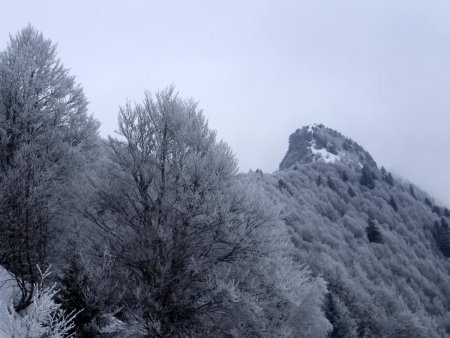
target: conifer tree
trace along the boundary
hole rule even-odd
[[[348,195],[351,197],[357,196],[356,195],[352,188],[350,187],[348,187]]]
[[[432,212],[436,214],[440,217],[441,215],[441,209],[437,206],[436,205],[432,207]]]
[[[357,324],[346,305],[336,296],[329,292],[326,297],[325,304],[325,313],[327,318],[330,322],[332,324],[333,328],[328,337],[333,338],[354,338],[358,337],[357,330]]]
[[[365,186],[369,188],[370,189],[374,189],[375,185],[374,179],[374,175],[371,169],[366,165],[364,165],[362,169],[360,180],[360,184]]]
[[[444,215],[446,218],[450,218],[450,210],[448,208],[444,208]]]
[[[396,202],[394,198],[391,196],[389,201],[389,205],[391,206],[393,210],[397,212],[398,211],[398,207]]]
[[[389,172],[386,179],[387,183],[392,187],[394,186],[394,180],[391,173]]]
[[[435,221],[433,225],[434,235],[436,241],[439,249],[445,257],[450,257],[450,231],[448,223],[446,222],[444,218],[441,218],[441,222],[440,223],[436,221]]]
[[[319,175],[316,180],[317,187],[318,186],[322,185],[322,177]]]
[[[327,183],[328,187],[334,191],[337,191],[336,188],[334,181],[332,180],[330,176],[328,176],[327,179]]]
[[[433,206],[433,203],[426,197],[424,200],[425,205],[426,205],[430,208],[434,207]]]
[[[369,241],[373,243],[382,243],[383,241],[382,235],[377,226],[375,223],[374,219],[371,217],[369,217],[368,222],[368,227],[367,225],[366,230],[367,236]]]
[[[417,198],[415,194],[414,188],[413,187],[411,183],[409,186],[409,191],[411,195],[412,197],[413,195],[413,198],[417,200]]]

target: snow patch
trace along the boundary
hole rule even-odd
[[[334,154],[328,151],[324,148],[320,149],[315,149],[316,145],[314,141],[313,142],[312,140],[310,149],[314,156],[315,156],[316,160],[320,160],[327,163],[333,163],[341,160],[340,156]]]
[[[11,336],[10,330],[11,322],[14,318],[18,316],[15,312],[13,306],[12,306],[14,298],[19,291],[14,276],[1,266],[0,267],[0,338],[10,338]]]
[[[100,333],[107,334],[111,334],[118,333],[124,330],[125,328],[125,323],[115,317],[111,314],[109,315],[105,315],[103,318],[106,322],[104,326],[99,330]]]
[[[48,287],[43,287],[43,282],[45,278],[49,276],[49,269],[41,273],[41,282],[37,283],[32,298],[31,304],[19,314],[15,310],[13,305],[14,298],[18,296],[19,290],[15,277],[0,265],[0,338],[23,337],[34,338],[47,337],[58,338],[67,337],[74,326],[73,320],[77,313],[65,313],[60,304],[55,303],[54,298],[58,291],[55,285]]]
[[[13,275],[1,266],[0,267],[0,304],[11,304],[15,296],[19,291],[16,281]]]

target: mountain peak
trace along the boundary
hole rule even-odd
[[[288,151],[280,164],[280,170],[286,169],[295,164],[304,164],[317,161],[321,162],[332,163],[339,161],[343,162],[351,166],[360,168],[365,165],[376,167],[376,164],[371,155],[355,142],[336,131],[321,124],[308,125],[296,130],[289,138],[289,147]]]

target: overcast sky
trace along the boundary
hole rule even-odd
[[[58,55],[83,86],[90,103],[90,111],[102,122],[101,133],[106,135],[115,131],[118,108],[128,100],[141,100],[145,89],[152,91],[174,83],[182,96],[198,99],[209,120],[210,126],[218,131],[219,136],[230,144],[239,160],[241,171],[259,168],[268,173],[276,170],[288,147],[288,136],[296,129],[311,123],[322,123],[355,140],[369,151],[379,164],[419,185],[450,207],[450,1],[379,0],[291,1],[206,1],[38,1],[2,0],[0,11],[0,49],[5,47],[10,34],[30,23],[58,44]]]

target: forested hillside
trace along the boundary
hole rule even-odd
[[[333,325],[332,337],[355,337],[359,336],[390,337],[441,337],[450,335],[450,261],[449,210],[435,204],[429,196],[408,182],[395,178],[383,168],[378,168],[370,155],[354,142],[335,131],[319,125],[302,128],[291,135],[288,153],[281,163],[279,171],[273,174],[264,174],[259,170],[248,175],[264,188],[267,196],[280,208],[283,221],[289,226],[299,260],[308,264],[316,274],[321,275],[327,281],[329,292],[324,305],[327,317]]]

